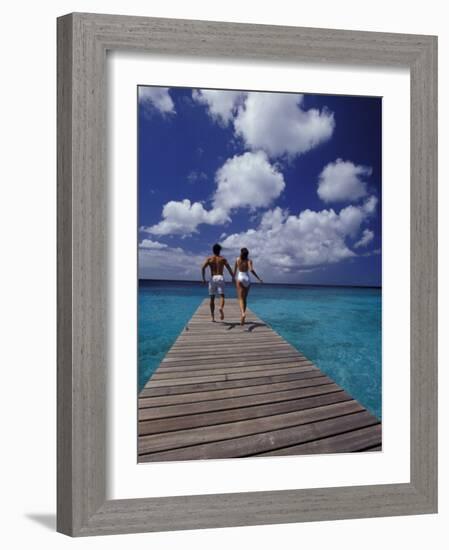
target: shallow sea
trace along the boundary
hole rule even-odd
[[[316,286],[253,284],[249,295],[248,306],[269,325],[305,355],[371,412],[381,419],[381,289],[352,287],[320,287]],[[138,306],[139,310],[138,345],[139,390],[144,386],[203,299],[207,297],[207,288],[198,283],[157,281],[139,281]],[[235,288],[227,284],[227,297],[235,298]]]

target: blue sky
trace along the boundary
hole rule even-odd
[[[215,242],[223,244],[223,253],[232,264],[242,245],[249,249],[257,271],[266,282],[381,286],[381,98],[264,92],[253,92],[138,86],[139,278],[194,280],[199,278],[201,264]]]

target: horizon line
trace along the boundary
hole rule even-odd
[[[351,288],[370,288],[381,289],[383,285],[372,285],[350,284],[331,284],[309,283],[280,283],[264,282],[263,285],[282,286],[295,286],[318,287],[328,287]],[[167,279],[145,278],[138,277],[138,281],[164,282],[181,283],[196,283],[200,284],[203,282],[201,280],[197,280]]]

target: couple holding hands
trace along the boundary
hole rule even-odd
[[[234,270],[232,270],[226,258],[221,256],[221,245],[215,244],[212,249],[214,251],[212,256],[207,257],[202,267],[202,280],[206,285],[205,272],[208,266],[210,268],[211,276],[209,283],[210,306],[212,322],[215,322],[215,297],[218,293],[221,299],[219,309],[220,319],[224,320],[225,291],[224,268],[226,267],[236,285],[241,314],[241,326],[245,323],[247,303],[247,298],[251,283],[249,273],[252,273],[257,280],[261,283],[263,282],[254,270],[253,263],[249,256],[249,252],[247,248],[242,248],[240,255],[235,261]]]

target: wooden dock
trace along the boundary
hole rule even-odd
[[[237,300],[227,299],[224,320],[211,323],[208,300],[202,303],[139,395],[138,402],[138,462],[322,453],[330,453],[381,450],[381,423],[361,405],[303,355],[249,310],[245,327],[239,324],[240,315]]]

